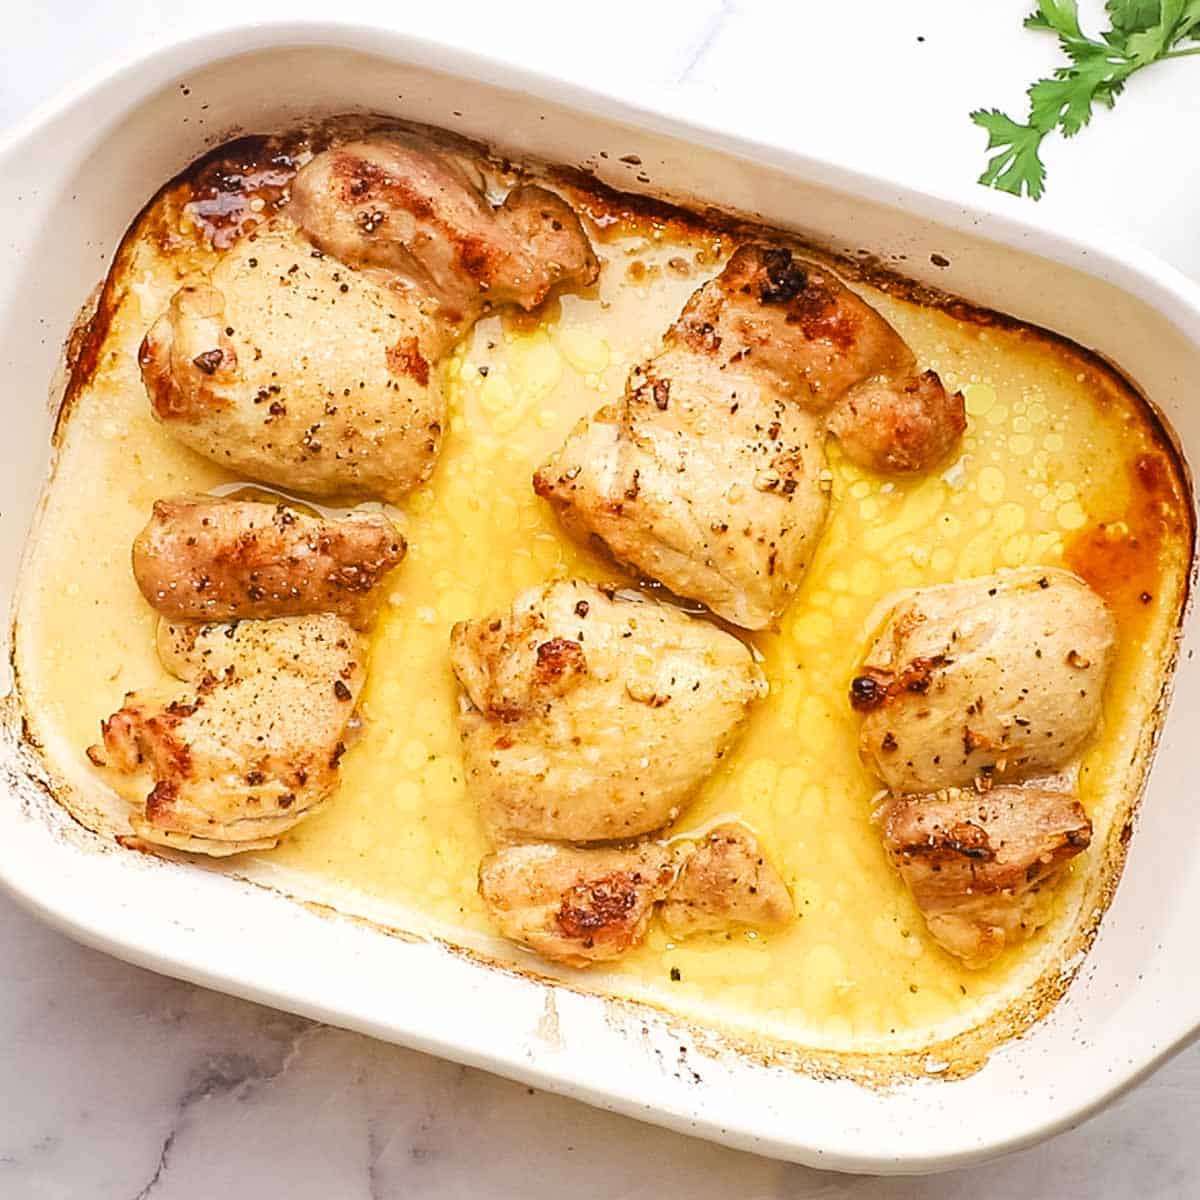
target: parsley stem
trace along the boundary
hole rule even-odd
[[[1200,55],[1200,47],[1190,49],[1171,51],[1161,55],[1161,59],[1174,59],[1197,55]]]

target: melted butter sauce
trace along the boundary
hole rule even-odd
[[[966,394],[969,423],[961,454],[938,471],[914,480],[885,480],[854,468],[831,445],[832,517],[798,596],[776,632],[752,636],[772,685],[741,741],[672,832],[694,830],[730,815],[749,822],[760,834],[796,901],[797,921],[776,934],[701,934],[675,943],[655,924],[642,947],[605,972],[563,974],[607,993],[651,998],[655,1003],[725,1025],[836,1050],[918,1047],[978,1023],[1018,995],[1054,958],[1094,902],[1096,877],[1114,826],[1124,821],[1144,763],[1144,734],[1161,691],[1189,563],[1190,531],[1176,467],[1141,403],[1110,374],[1070,348],[1017,326],[960,319],[856,284],[909,341],[923,365]],[[447,663],[447,633],[454,622],[507,606],[518,592],[557,577],[621,578],[613,566],[562,536],[529,476],[579,418],[620,393],[629,367],[655,351],[659,337],[700,282],[714,273],[733,244],[698,226],[606,217],[593,228],[604,264],[600,285],[587,298],[566,295],[532,317],[486,319],[443,365],[450,410],[449,436],[433,479],[409,497],[398,516],[410,553],[393,577],[373,638],[361,738],[345,757],[340,793],[329,807],[287,835],[277,851],[244,856],[226,869],[404,928],[432,932],[512,961],[541,967],[494,935],[475,887],[479,859],[489,848],[464,784],[454,717],[458,694]],[[966,971],[929,939],[922,918],[890,867],[871,819],[879,786],[859,763],[847,685],[872,634],[872,613],[890,592],[1022,565],[1064,565],[1082,573],[1114,605],[1122,640],[1107,694],[1104,729],[1087,752],[1080,770],[1081,796],[1096,826],[1092,849],[1074,862],[1058,895],[1046,897],[1046,928],[983,972]],[[184,213],[177,237],[139,240],[122,270],[115,311],[92,382],[81,390],[60,441],[61,459],[28,567],[19,613],[17,660],[26,704],[53,771],[72,786],[71,808],[89,825],[121,832],[120,806],[100,795],[82,749],[97,737],[98,723],[134,687],[169,687],[153,649],[154,620],[129,573],[129,547],[154,499],[180,491],[226,489],[239,482],[178,445],[151,419],[136,368],[136,345],[183,276],[213,260],[189,235],[187,209],[161,200],[162,213]],[[216,186],[211,202],[240,222],[247,215]],[[258,182],[282,196],[283,176]]]

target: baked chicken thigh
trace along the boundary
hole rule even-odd
[[[368,621],[380,581],[403,555],[404,543],[388,519],[379,514],[357,514],[334,521],[310,517],[286,505],[196,496],[158,502],[133,548],[134,574],[149,604],[161,613],[157,649],[164,668],[189,688],[173,696],[160,690],[128,693],[122,708],[102,723],[102,741],[87,751],[93,763],[112,772],[119,790],[135,805],[130,828],[144,841],[217,856],[274,846],[280,836],[332,796],[365,676],[366,645],[355,627]]]
[[[451,664],[464,692],[459,718],[468,783],[496,840],[547,839],[586,842],[632,838],[664,826],[676,816],[731,746],[755,701],[765,694],[766,684],[748,649],[732,636],[673,607],[578,581],[565,581],[523,594],[506,614],[458,623],[451,634]]]
[[[865,762],[894,793],[914,793],[969,786],[979,778],[1000,782],[1054,772],[1075,756],[1100,719],[1103,686],[1115,647],[1115,621],[1101,598],[1076,576],[1059,569],[1031,568],[921,589],[900,602],[891,611],[851,687],[852,705],[864,715],[859,746]]]
[[[777,927],[795,915],[790,895],[779,874],[764,857],[753,834],[743,826],[726,822],[699,841],[647,841],[619,847],[582,847],[540,843],[506,847],[486,857],[480,867],[480,892],[502,933],[549,960],[575,967],[615,959],[637,945],[646,934],[656,906],[661,903],[665,926],[673,937],[736,926]]]
[[[726,822],[710,830],[699,844],[689,844],[681,856],[680,872],[665,900],[661,913],[668,932],[677,938],[705,930],[719,930],[738,925],[768,929],[785,924],[795,916],[792,898],[776,868],[766,859],[754,835],[742,824]]]
[[[955,788],[934,796],[892,798],[881,815],[885,847],[922,912],[935,940],[970,967],[986,966],[1005,946],[1032,934],[1046,919],[1044,900],[1062,865],[1089,846],[1092,826],[1079,802],[1069,793],[1031,786],[1000,786],[983,793]]]
[[[275,846],[279,836],[318,808],[332,794],[351,719],[364,678],[364,648],[353,628],[338,616],[323,614],[224,624],[164,625],[160,635],[160,656],[170,673],[191,686],[169,701],[135,692],[127,694],[123,707],[102,723],[102,743],[89,749],[91,762],[128,778],[127,790],[141,799],[130,823],[135,834],[148,842],[218,856]]]
[[[401,284],[437,301],[439,318],[460,327],[477,319],[485,309],[513,303],[528,311],[542,303],[559,283],[590,284],[598,272],[598,263],[573,209],[559,196],[537,185],[515,186],[495,208],[484,197],[484,181],[475,163],[400,134],[343,144],[315,157],[294,179],[289,213],[322,252],[393,287]]]
[[[623,397],[577,426],[560,450],[534,475],[534,489],[551,503],[565,527],[579,539],[597,538],[617,559],[743,628],[766,629],[780,616],[813,554],[827,514],[824,443],[827,428],[838,434],[849,457],[878,471],[923,470],[948,452],[966,427],[962,396],[948,395],[933,372],[918,373],[913,354],[888,323],[827,271],[797,262],[786,249],[750,243],[739,248],[719,275],[696,291],[665,336],[660,354],[632,370]]]
[[[133,572],[144,598],[155,609],[170,619],[211,621],[286,616],[316,612],[336,613],[360,628],[369,620],[380,580],[404,557],[405,541],[383,513],[356,513],[337,521],[310,516],[289,505],[194,496],[155,501],[150,520],[133,544]]]
[[[139,359],[154,414],[178,440],[238,475],[311,495],[397,500],[431,474],[447,417],[435,366],[454,336],[437,317],[434,302],[386,288],[319,252],[284,213],[233,244],[208,276],[189,276],[145,336]]]
[[[502,934],[552,961],[576,967],[618,958],[643,939],[657,902],[664,898],[675,874],[674,856],[663,843],[647,842],[632,847],[587,848],[541,843],[508,846],[484,858],[480,868],[480,893]]]
[[[326,150],[294,177],[290,207],[233,244],[209,275],[188,277],[144,339],[139,359],[154,414],[184,444],[245,477],[319,496],[399,498],[430,475],[447,421],[436,365],[487,306],[506,302],[533,308],[557,284],[588,284],[595,278],[597,263],[575,214],[560,198],[536,186],[519,187],[495,210],[459,161],[435,149],[397,138],[380,138]]]
[[[1031,568],[921,589],[894,605],[851,687],[851,704],[865,714],[859,743],[863,761],[894,793],[881,812],[885,845],[939,944],[972,967],[985,966],[1009,944],[1031,934],[1047,920],[1046,896],[1064,864],[1089,846],[1092,824],[1060,774],[1053,788],[1043,782],[1067,769],[1076,758],[1100,721],[1102,693],[1115,648],[1115,621],[1102,600],[1083,581],[1063,570]]]

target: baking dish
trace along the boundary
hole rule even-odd
[[[966,1080],[876,1088],[706,1046],[704,1033],[660,1014],[488,967],[433,942],[386,936],[364,923],[328,917],[222,874],[128,855],[73,825],[38,785],[18,728],[7,730],[1,874],[13,893],[76,936],[144,965],[534,1082],[635,1115],[760,1151],[841,1170],[913,1171],[953,1165],[1028,1142],[1081,1118],[1187,1040],[1197,1020],[1185,999],[1195,981],[1185,912],[1200,883],[1189,854],[1200,830],[1178,803],[1187,765],[1182,725],[1196,700],[1188,613],[1176,689],[1124,881],[1075,983],[1049,1017]],[[163,180],[233,129],[267,129],[316,113],[360,109],[399,113],[547,159],[588,164],[615,185],[637,186],[642,171],[654,186],[755,214],[846,253],[866,248],[909,274],[1094,347],[1123,368],[1163,409],[1186,451],[1200,436],[1186,388],[1200,361],[1200,295],[1161,263],[1002,217],[995,203],[966,208],[648,113],[572,88],[378,30],[316,24],[241,29],[183,44],[116,71],[28,123],[4,144],[3,357],[12,385],[9,470],[0,484],[0,561],[9,593],[44,475],[54,417],[39,401],[79,304],[101,272],[132,214]],[[588,151],[617,150],[602,162]]]

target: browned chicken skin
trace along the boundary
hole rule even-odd
[[[577,967],[618,958],[639,943],[648,929],[656,905],[662,903],[667,930],[676,937],[738,925],[771,928],[789,921],[794,914],[791,898],[780,876],[764,857],[753,834],[743,826],[726,822],[698,841],[648,841],[617,847],[581,847],[539,843],[510,846],[486,857],[480,867],[480,892],[502,933],[551,961]]]
[[[907,470],[925,469],[942,457],[965,427],[962,398],[948,401],[934,372],[918,373],[914,355],[895,330],[879,314],[826,269],[798,261],[785,248],[746,243],[735,252],[721,273],[692,296],[666,339],[667,344],[682,344],[728,371],[740,366],[770,378],[775,389],[822,416],[829,413],[842,399],[856,396],[856,389],[869,385],[877,399],[876,416],[884,414],[886,398],[908,410],[936,399],[945,427],[938,430]],[[879,470],[894,469],[883,458],[860,464]],[[914,402],[912,384],[929,379]],[[898,420],[888,415],[886,428],[896,427]],[[855,422],[847,419],[845,427],[853,430]]]
[[[1089,846],[1092,825],[1079,802],[1069,794],[1030,785],[994,788],[984,793],[955,789],[929,797],[892,798],[883,812],[884,844],[919,906],[936,941],[971,967],[983,967],[1008,945],[1029,935],[1044,923],[1046,912],[1039,908],[1040,893],[1053,885],[1062,865]]]
[[[146,602],[172,620],[218,621],[288,616],[319,612],[337,613],[361,628],[371,617],[379,581],[403,558],[406,544],[390,520],[381,513],[358,513],[335,521],[310,516],[289,505],[195,496],[156,501],[150,520],[133,544],[133,572]]]
[[[597,262],[576,215],[560,198],[540,187],[519,186],[494,210],[466,162],[410,140],[382,136],[319,153],[294,177],[290,206],[230,247],[211,273],[188,278],[144,339],[139,359],[154,413],[176,437],[200,453],[247,477],[319,496],[399,498],[429,476],[440,448],[446,415],[436,365],[487,307],[508,303],[536,307],[555,285],[587,285],[595,279]]]
[[[883,473],[902,474],[920,472],[947,456],[965,430],[965,413],[962,393],[947,393],[938,376],[932,370],[916,374],[903,371],[898,377],[886,375],[867,380],[848,391],[830,412],[826,427],[839,441],[846,456],[859,465]]]
[[[888,323],[827,271],[797,262],[786,249],[752,244],[740,247],[720,274],[693,294],[654,358],[632,371],[623,398],[582,423],[534,477],[534,489],[552,504],[565,527],[579,539],[597,538],[621,561],[740,626],[761,630],[779,618],[810,560],[825,521],[828,485],[822,483],[825,429],[832,428],[853,460],[879,471],[912,471],[926,468],[948,453],[966,427],[962,396],[947,394],[934,373],[919,373],[912,353]]]
[[[883,811],[884,842],[939,944],[973,968],[984,966],[1009,945],[1031,934],[1047,920],[1046,898],[1062,864],[1088,847],[1092,824],[1073,795],[1038,782],[1070,767],[1100,721],[1102,693],[1115,648],[1116,625],[1103,600],[1080,579],[1058,568],[1026,568],[914,591],[896,601],[851,687],[851,705],[865,714],[859,743],[863,760],[894,792]],[[1017,786],[1001,786],[1001,781],[1029,781]]]

